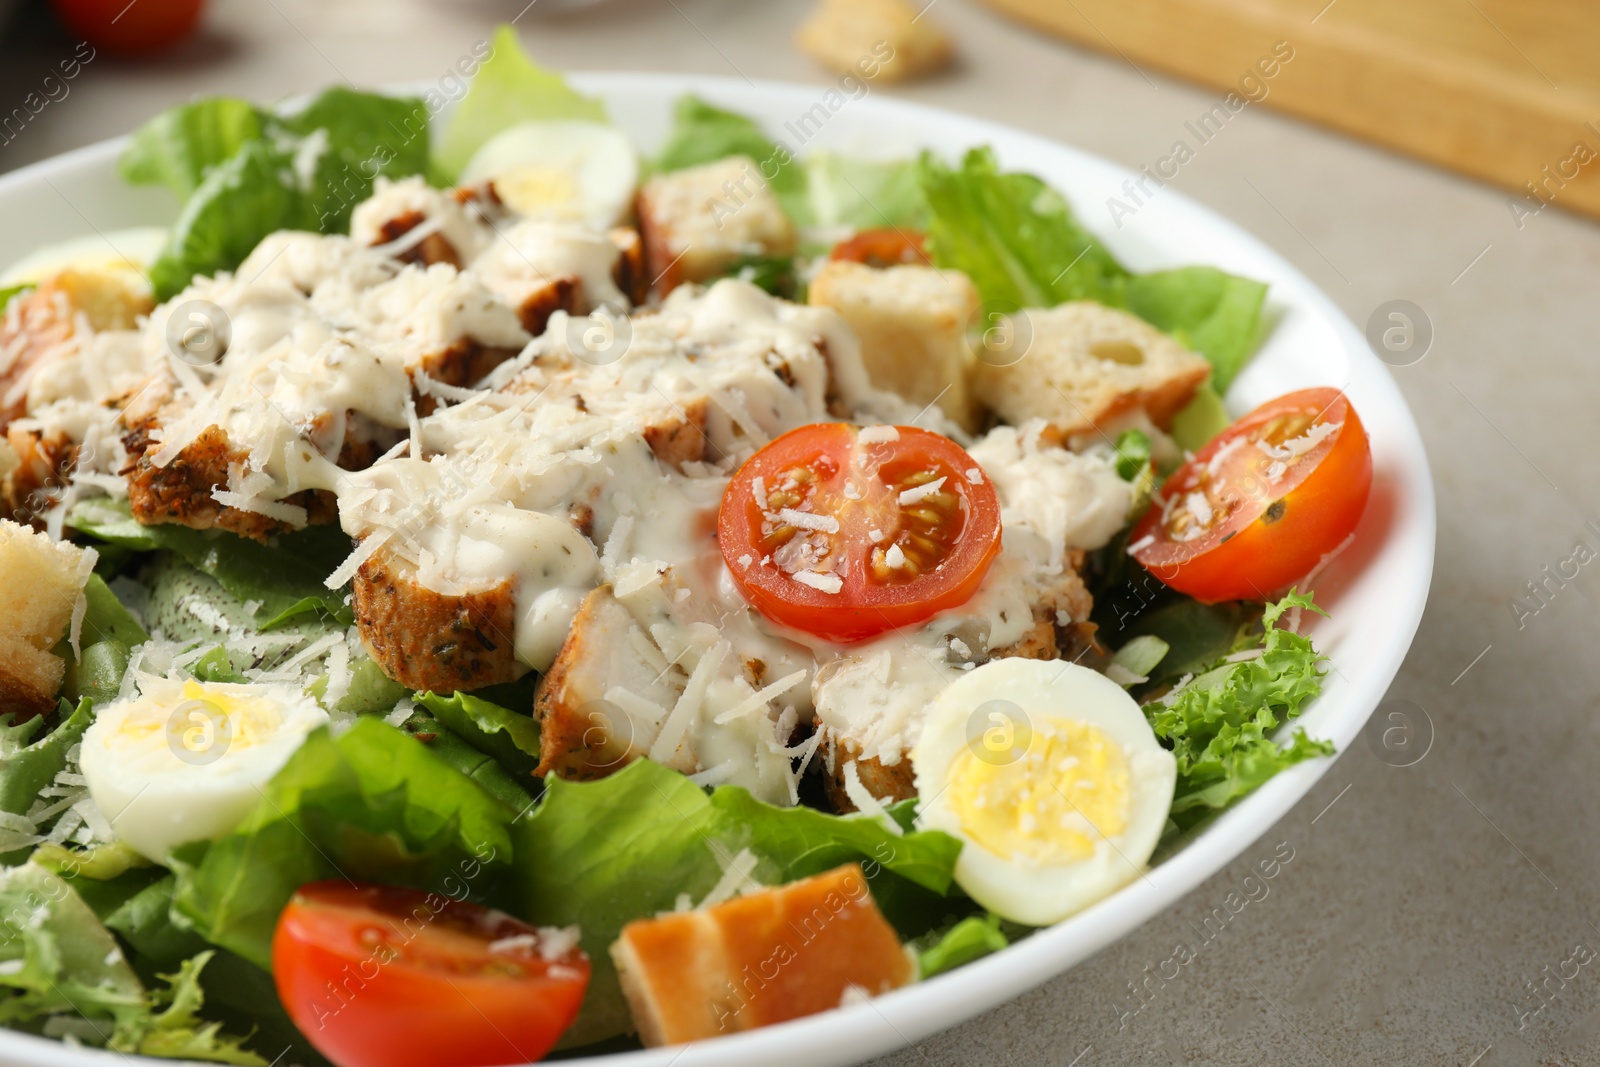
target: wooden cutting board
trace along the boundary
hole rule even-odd
[[[1261,93],[1259,102],[1496,184],[1508,190],[1507,212],[1519,226],[1548,205],[1600,218],[1600,3],[1595,0],[1241,0],[984,0],[994,7],[1085,46],[1216,88],[1242,96]],[[1293,50],[1288,62],[1272,63],[1275,45]]]

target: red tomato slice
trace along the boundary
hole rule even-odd
[[[54,9],[67,27],[96,48],[116,55],[136,55],[164,49],[185,38],[196,25],[204,6],[204,0],[143,0],[137,4],[124,0],[54,0]]]
[[[470,1067],[529,1062],[543,1057],[576,1016],[589,980],[590,962],[578,947],[553,945],[533,927],[493,910],[412,889],[328,881],[302,886],[280,916],[273,943],[273,972],[279,995],[292,1020],[317,1049],[340,1067]]]
[[[831,252],[830,259],[852,261],[879,268],[908,264],[933,265],[926,248],[924,236],[919,232],[902,230],[893,226],[864,230],[837,244]]]
[[[914,427],[875,427],[867,434],[844,422],[804,426],[773,441],[740,467],[726,491],[719,511],[718,540],[724,558],[745,597],[770,620],[843,644],[916,624],[967,601],[979,587],[1000,546],[1000,509],[995,491],[972,457],[948,437]]]
[[[1364,510],[1372,482],[1372,464],[1367,437],[1356,412],[1339,390],[1315,387],[1278,397],[1244,416],[1207,445],[1169,478],[1150,508],[1130,534],[1133,557],[1167,585],[1207,603],[1236,599],[1265,599],[1306,575],[1352,533]]]

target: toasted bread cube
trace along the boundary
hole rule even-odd
[[[860,865],[852,863],[804,880],[747,895],[703,910],[675,913],[627,924],[611,951],[640,1036],[646,1046],[678,1044],[768,1025],[839,1007],[852,990],[874,997],[908,983],[913,968],[896,934],[875,905]]]
[[[362,565],[353,581],[353,606],[362,641],[369,653],[390,678],[411,689],[448,693],[516,680],[521,674],[515,658],[515,600],[513,579],[507,578],[483,589],[457,595],[443,594],[422,586],[409,562],[382,548]]]
[[[708,164],[656,176],[647,181],[637,196],[636,207],[648,273],[657,289],[664,294],[683,282],[706,280],[727,272],[740,258],[751,255],[783,255],[794,250],[794,230],[754,159],[740,155]]]
[[[797,32],[796,43],[805,54],[833,72],[891,83],[908,80],[943,68],[955,54],[951,39],[931,20],[925,17],[926,7],[901,0],[823,0]]]
[[[49,651],[68,634],[76,606],[93,565],[94,554],[7,520],[0,520],[0,605],[6,613],[6,626],[0,629],[0,711],[18,713],[24,719],[51,709],[64,676],[65,662]]]
[[[860,340],[863,360],[874,386],[894,391],[918,406],[935,403],[955,421],[972,430],[974,423],[968,380],[972,359],[966,331],[977,317],[981,303],[976,289],[964,273],[909,264],[878,269],[854,262],[838,261],[827,263],[810,284],[809,304],[833,308],[841,314]]]
[[[680,695],[669,682],[677,676],[646,660],[639,649],[649,641],[629,610],[614,597],[609,586],[602,586],[586,595],[556,661],[541,679],[535,694],[534,713],[541,727],[541,761],[536,773],[576,780],[596,779],[613,773],[645,754],[661,730],[661,721],[620,707],[605,698],[613,687],[623,688],[660,709],[663,717]]]
[[[981,355],[973,370],[975,395],[1005,422],[1020,425],[1030,418],[1044,418],[1054,439],[1061,440],[1099,428],[1139,408],[1164,431],[1210,373],[1209,363],[1162,332],[1130,314],[1089,301],[1075,301],[1047,309],[1023,309],[1013,318],[1010,349]]]

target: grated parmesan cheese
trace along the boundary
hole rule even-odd
[[[899,492],[898,501],[901,506],[911,506],[939,493],[947,480],[944,476],[922,485]]]
[[[793,573],[792,578],[799,583],[831,595],[837,595],[842,590],[842,579],[835,574],[827,574],[806,570]]]

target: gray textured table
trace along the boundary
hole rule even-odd
[[[1600,811],[1597,616],[1591,566],[1565,566],[1579,540],[1600,549],[1600,435],[1593,413],[1600,394],[1592,294],[1600,258],[1600,229],[1550,208],[1518,228],[1503,194],[1251,107],[1184,167],[1174,184],[1274,244],[1361,324],[1381,302],[1405,297],[1425,309],[1437,333],[1427,357],[1395,372],[1426,437],[1440,492],[1440,539],[1432,602],[1391,696],[1423,707],[1436,730],[1428,755],[1412,767],[1389,767],[1360,744],[1342,756],[1310,796],[1232,866],[1140,931],[1023,999],[882,1061],[886,1064],[1273,1064],[1600,1064],[1600,971],[1578,965],[1600,946],[1600,860],[1589,823]],[[163,107],[201,92],[274,99],[347,77],[360,84],[434,76],[523,1],[220,0],[203,36],[152,66],[98,59],[0,154],[0,171],[124,131]],[[1136,166],[1160,157],[1214,94],[1038,37],[962,0],[943,0],[931,13],[960,36],[962,64],[937,79],[885,92],[1012,123]],[[804,4],[721,0],[619,0],[582,13],[525,17],[519,25],[538,59],[571,69],[673,70],[825,81],[788,43]],[[1281,842],[1294,852],[1278,877],[1168,982],[1155,977],[1176,946]],[[31,15],[0,46],[0,101],[21,100],[65,45]],[[1547,591],[1519,612],[1514,603],[1536,580]]]

